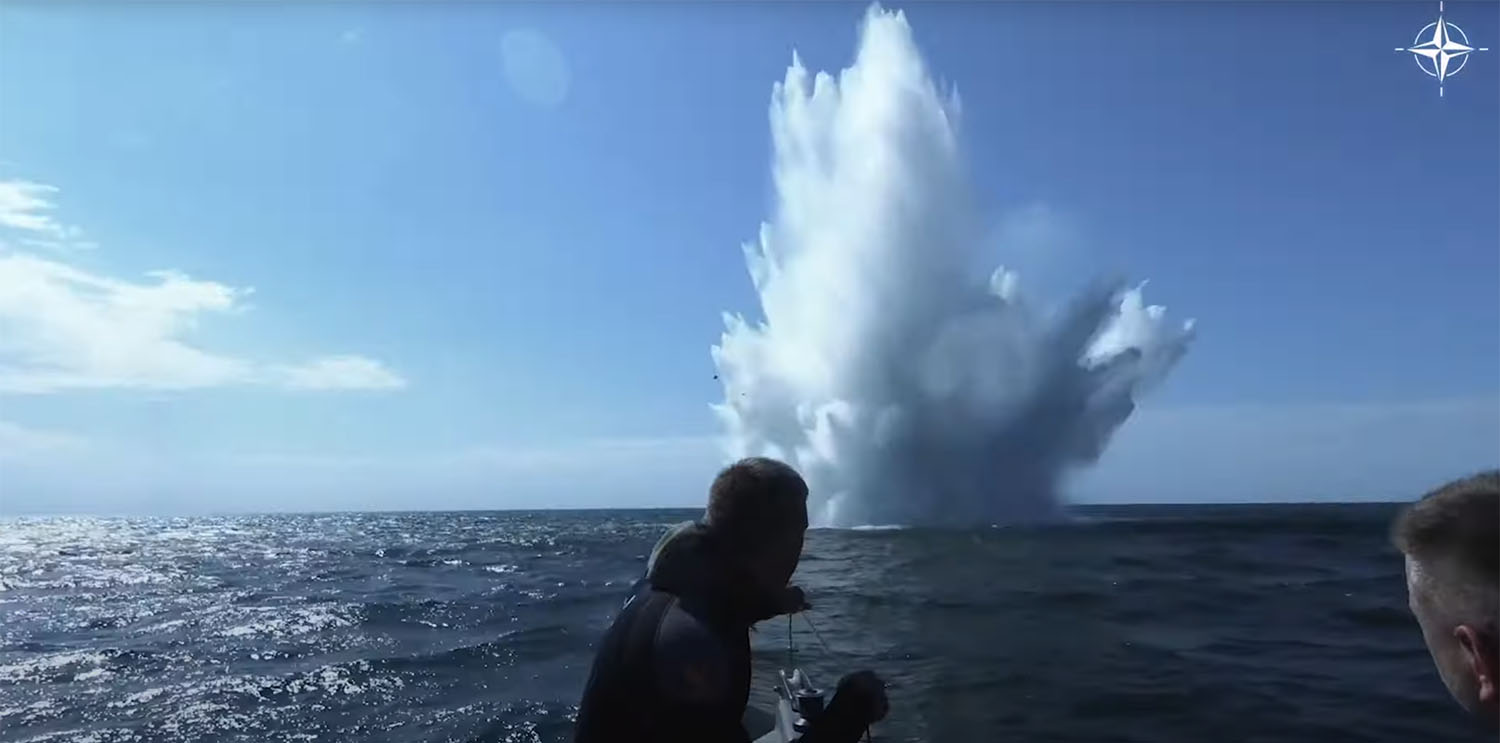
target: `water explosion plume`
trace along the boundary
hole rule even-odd
[[[1139,287],[1096,286],[1050,317],[1033,311],[1018,293],[1016,275],[1001,267],[984,283],[971,273],[978,233],[957,137],[958,97],[941,95],[929,76],[903,13],[876,8],[866,14],[855,62],[836,79],[824,72],[811,77],[796,56],[770,102],[776,211],[744,253],[766,320],[753,326],[740,316],[725,314],[726,330],[713,352],[726,399],[714,408],[726,428],[730,456],[766,455],[784,459],[802,471],[812,489],[810,513],[813,523],[832,527],[871,524],[942,525],[984,524],[1045,519],[1057,514],[1059,482],[1069,468],[1093,462],[1134,408],[1134,399],[1165,375],[1186,350],[1192,326],[1168,327],[1161,307],[1145,306]]]

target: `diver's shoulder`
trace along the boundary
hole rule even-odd
[[[668,594],[668,601],[662,613],[656,636],[656,646],[658,650],[679,651],[695,654],[724,653],[723,641],[719,634],[700,612],[694,610],[693,602],[686,602],[680,597]]]
[[[674,597],[664,613],[656,634],[654,650],[654,671],[661,689],[670,697],[684,702],[710,702],[722,699],[729,690],[732,675],[730,655],[718,633]]]

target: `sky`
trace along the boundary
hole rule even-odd
[[[282,510],[687,506],[699,504],[721,457],[711,405],[724,397],[708,351],[724,331],[722,312],[759,312],[742,251],[771,207],[769,101],[795,50],[811,71],[849,66],[865,4],[103,4],[18,2],[0,6],[0,512],[175,513]],[[1438,13],[1437,3],[1080,3],[923,3],[904,8],[931,71],[961,96],[965,161],[991,239],[976,247],[976,269],[1004,261],[1039,294],[1057,299],[1100,275],[1149,281],[1149,300],[1198,323],[1192,350],[1119,431],[1102,460],[1068,486],[1080,502],[1399,500],[1500,459],[1500,4],[1448,3],[1445,15],[1481,47],[1442,88],[1403,51]]]

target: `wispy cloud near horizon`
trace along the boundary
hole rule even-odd
[[[250,511],[403,510],[700,507],[713,474],[726,463],[718,435],[696,435],[580,440],[543,446],[484,443],[423,451],[415,441],[403,452],[270,450],[189,456],[165,466],[157,453],[128,443],[91,441],[67,432],[35,430],[0,420],[0,456],[7,476],[0,490],[0,512],[192,513]],[[1095,468],[1082,472],[1065,489],[1073,503],[1319,501],[1380,501],[1412,499],[1445,480],[1500,464],[1500,396],[1364,404],[1330,403],[1145,407],[1118,432],[1118,441]]]
[[[87,475],[67,450],[43,448],[42,443],[83,440],[55,432],[44,432],[0,422],[0,461],[8,444],[14,440],[5,486],[0,488],[0,513],[173,513],[356,510],[407,510],[680,507],[701,507],[714,472],[722,465],[719,442],[715,436],[676,436],[579,440],[543,446],[482,443],[454,448],[386,453],[296,451],[225,452],[175,457],[166,468],[158,452],[127,442],[89,442]]]
[[[1144,408],[1120,432],[1110,450],[1092,470],[1078,474],[1072,489],[1076,496],[1097,502],[1234,502],[1409,499],[1449,479],[1500,465],[1500,395],[1459,398],[1359,403],[1245,404]]]
[[[239,385],[263,385],[298,390],[387,390],[405,387],[406,379],[375,360],[348,354],[324,356],[297,363],[255,361],[206,349],[191,338],[205,316],[238,315],[248,310],[244,301],[254,290],[201,279],[173,270],[149,271],[143,280],[112,277],[14,249],[0,232],[0,394],[47,394],[79,389],[130,389],[177,390]],[[22,181],[0,181],[0,227],[61,237],[78,233],[44,212],[54,207],[44,197],[57,191],[53,187]]]
[[[54,457],[65,457],[86,451],[90,446],[86,438],[68,433],[31,428],[0,420],[0,463],[12,461],[34,462]]]

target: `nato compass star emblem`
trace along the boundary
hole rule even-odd
[[[1412,54],[1419,68],[1428,75],[1438,80],[1440,98],[1443,94],[1443,85],[1447,78],[1454,76],[1463,69],[1470,53],[1488,51],[1487,47],[1476,48],[1469,45],[1469,40],[1461,28],[1445,19],[1443,2],[1439,1],[1439,19],[1428,24],[1417,34],[1412,46],[1395,48],[1399,52],[1407,52]]]

